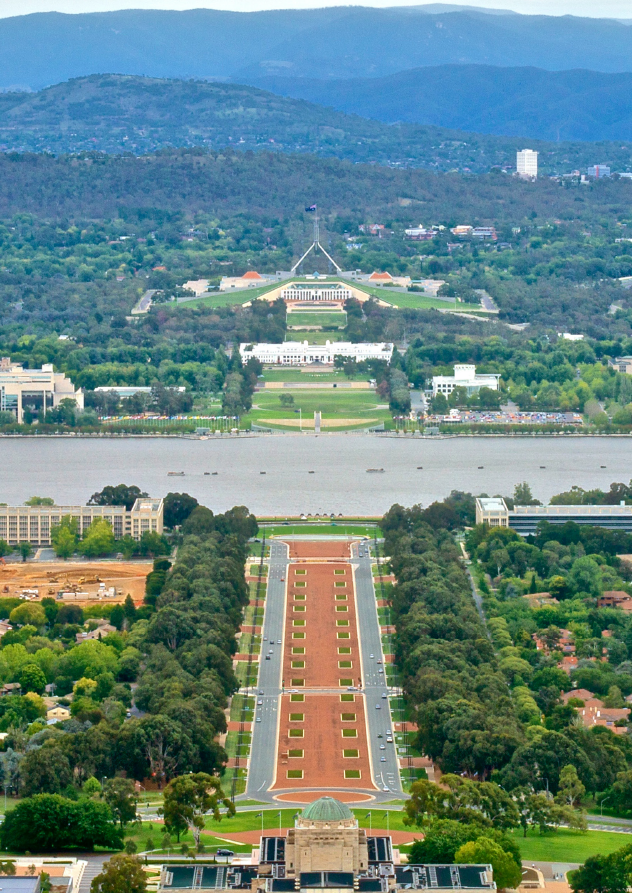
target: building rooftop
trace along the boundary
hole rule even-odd
[[[300,888],[304,889],[308,888],[317,889],[335,888],[333,889],[348,888],[353,889],[354,885],[354,872],[330,871],[326,872],[316,871],[300,873]]]
[[[40,877],[37,875],[32,877],[18,876],[3,876],[0,880],[0,890],[4,893],[36,893],[40,888]],[[56,877],[55,883],[58,881]]]
[[[434,889],[455,890],[463,888],[475,888],[495,890],[496,886],[492,878],[492,865],[439,864],[417,865],[412,864],[405,866],[395,866],[396,886],[401,889],[412,889],[417,890],[430,888]]]
[[[504,501],[501,497],[479,497],[478,501],[484,511],[499,511],[503,512],[507,510],[507,507]]]
[[[253,868],[203,864],[193,865],[175,865],[163,866],[160,888],[208,890],[229,889],[245,889],[250,890],[252,881],[257,875],[257,869]]]
[[[513,513],[517,515],[540,515],[544,517],[553,516],[569,516],[567,517],[592,515],[596,516],[605,515],[607,516],[618,515],[624,516],[632,514],[632,505],[589,505],[575,504],[573,505],[516,506],[514,507]]]
[[[348,821],[355,818],[349,807],[340,801],[330,797],[323,797],[309,804],[303,811],[301,817],[304,820],[312,822],[331,822]]]

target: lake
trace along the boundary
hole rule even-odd
[[[516,482],[529,481],[535,496],[545,503],[554,494],[575,485],[608,489],[611,481],[629,482],[632,477],[632,440],[624,437],[491,437],[420,439],[339,434],[322,436],[306,435],[220,437],[203,441],[172,438],[75,439],[58,437],[0,438],[0,503],[20,504],[33,495],[53,497],[58,504],[84,504],[92,493],[109,484],[135,484],[153,496],[164,496],[168,491],[187,492],[217,512],[242,503],[258,514],[340,513],[366,515],[380,515],[396,502],[407,505],[443,499],[453,488],[478,493],[511,495]],[[368,474],[366,468],[384,468],[384,473]],[[185,472],[185,477],[168,477],[168,471]]]

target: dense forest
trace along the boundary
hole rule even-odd
[[[613,180],[582,184],[575,180],[523,182],[499,172],[477,176],[388,169],[308,156],[195,150],[169,150],[142,157],[87,154],[78,157],[0,154],[0,352],[35,368],[50,361],[88,392],[82,420],[67,408],[47,420],[55,425],[95,426],[96,414],[118,408],[91,393],[99,386],[132,385],[154,387],[152,398],[124,408],[173,415],[203,406],[207,397],[220,398],[230,374],[241,376],[222,405],[232,415],[243,415],[251,403],[253,369],[244,377],[233,349],[236,342],[282,341],[288,332],[284,305],[255,301],[250,308],[231,304],[213,293],[223,275],[287,270],[311,242],[313,217],[302,209],[315,199],[321,207],[321,240],[345,269],[386,270],[418,280],[442,279],[441,294],[475,305],[486,291],[500,308],[496,319],[475,319],[414,308],[415,292],[406,295],[407,310],[381,306],[377,301],[347,305],[346,339],[396,341],[402,358],[399,366],[414,387],[428,387],[433,374],[449,372],[453,362],[470,362],[501,376],[501,396],[524,409],[579,410],[603,425],[632,423],[630,381],[608,366],[608,359],[632,352],[632,311],[626,277],[631,276],[629,181]],[[207,279],[213,297],[199,305],[182,303],[189,279]],[[451,232],[459,224],[493,226],[495,237],[479,239]],[[405,229],[420,222],[434,228],[432,237],[419,243],[406,238]],[[131,310],[146,291],[154,293],[150,312],[132,317]],[[570,331],[584,334],[583,342],[563,342],[557,333]],[[457,391],[450,405],[469,405]],[[173,386],[187,389],[180,398],[167,390]],[[371,234],[372,222],[384,227]]]
[[[527,89],[541,96],[543,91],[569,93],[568,85],[558,81],[575,76],[591,105],[585,109],[583,121],[572,121],[582,140],[612,124],[600,119],[603,105],[598,103],[604,88],[625,92],[625,75],[606,75],[589,72],[553,73],[515,68],[504,72],[482,66],[449,66],[403,73],[391,88],[406,111],[393,117],[394,97],[388,94],[386,118],[379,108],[379,93],[389,89],[390,81],[373,78],[359,84],[352,80],[320,83],[302,78],[254,76],[255,80],[233,83],[148,78],[110,74],[76,78],[36,92],[7,92],[0,95],[0,146],[6,151],[62,154],[87,152],[140,155],[166,148],[206,147],[217,151],[230,146],[240,151],[292,152],[395,167],[485,173],[495,166],[515,170],[515,152],[523,147],[524,137],[538,136],[537,127],[529,126]],[[632,164],[632,150],[620,140],[597,143],[563,141],[553,132],[554,143],[530,138],[529,145],[540,152],[540,172],[559,175],[607,161],[615,171],[627,171]],[[514,97],[513,136],[488,136],[489,122],[471,121],[481,97],[491,102],[489,84],[480,81],[490,81]],[[411,111],[421,95],[430,103],[425,123],[450,115],[450,128],[411,123]],[[361,109],[365,117],[333,110],[342,103],[362,103],[362,93],[368,90],[376,106]],[[544,133],[547,123],[559,117],[559,96],[551,97],[553,108],[536,106],[545,123],[537,122]],[[426,81],[426,90],[418,91],[418,79]],[[510,133],[508,128],[492,128],[497,133]],[[505,121],[510,121],[504,96]],[[441,113],[442,100],[450,108]],[[470,88],[464,93],[464,78]]]
[[[357,165],[337,159],[323,159],[310,155],[240,152],[230,149],[220,152],[194,148],[164,150],[140,157],[83,153],[75,157],[12,153],[0,154],[0,215],[30,213],[51,219],[99,219],[115,217],[121,208],[147,216],[148,211],[177,212],[249,213],[254,216],[293,214],[309,201],[316,201],[327,214],[360,216],[362,223],[377,214],[409,224],[418,223],[421,216],[427,224],[466,221],[515,225],[525,218],[553,223],[555,219],[602,227],[627,216],[629,182],[613,178],[579,187],[575,179],[565,181],[543,178],[532,184],[497,172],[479,177],[419,170],[399,170],[373,165]]]
[[[300,209],[316,199],[322,209],[321,238],[345,269],[387,270],[417,278],[444,278],[446,293],[477,301],[477,290],[486,289],[498,303],[501,320],[567,329],[572,326],[599,336],[616,326],[615,314],[628,308],[628,293],[618,280],[632,274],[632,256],[628,250],[630,182],[610,180],[580,186],[577,181],[524,183],[501,173],[475,177],[394,170],[310,157],[192,150],[164,152],[140,158],[91,155],[58,158],[12,154],[0,156],[0,241],[3,261],[0,271],[0,321],[23,334],[49,331],[83,336],[92,311],[124,328],[124,319],[145,289],[157,289],[170,298],[188,278],[207,278],[213,287],[221,277],[254,268],[264,272],[288,269],[310,243],[312,222]],[[449,230],[459,224],[494,226],[497,237],[486,241],[456,238]],[[405,238],[405,228],[421,223],[438,227],[432,239],[419,243]],[[377,238],[365,231],[370,222],[384,225]]]
[[[0,728],[8,733],[0,762],[4,787],[27,798],[41,794],[60,795],[73,801],[102,788],[94,779],[113,779],[106,784],[104,808],[116,803],[116,784],[126,784],[119,774],[141,781],[148,778],[161,787],[175,777],[189,772],[222,773],[227,757],[216,737],[226,731],[225,706],[238,687],[231,664],[248,591],[244,576],[248,540],[258,529],[254,517],[242,506],[217,517],[191,500],[178,499],[177,522],[184,522],[176,561],[158,557],[147,580],[146,604],[138,608],[129,597],[124,606],[99,606],[95,612],[72,605],[61,606],[50,597],[35,605],[6,597],[0,601],[0,615],[10,618],[13,629],[3,641],[0,656],[0,679],[19,684],[18,692],[0,700]],[[61,705],[69,706],[71,718],[48,727],[42,696],[46,686],[53,686]],[[96,618],[106,616],[118,628],[101,639],[77,642],[77,634],[96,627]],[[13,832],[3,826],[4,839]],[[43,826],[42,835],[55,833]]]
[[[481,781],[492,781],[519,805],[526,797],[547,791],[556,796],[567,787],[570,765],[582,787],[570,802],[578,808],[585,798],[609,796],[609,806],[625,815],[629,809],[632,786],[632,751],[626,729],[629,711],[625,698],[632,693],[631,625],[628,613],[599,603],[604,592],[617,591],[625,598],[632,592],[630,569],[616,555],[631,548],[630,535],[567,523],[562,527],[543,524],[536,537],[523,540],[514,531],[475,526],[465,539],[477,584],[483,596],[484,614],[478,615],[459,547],[450,531],[472,522],[473,500],[469,495],[455,493],[442,504],[406,509],[394,505],[384,518],[385,550],[397,581],[389,595],[396,629],[395,651],[412,717],[418,726],[417,743],[446,773],[464,773]],[[408,812],[417,819],[423,807],[412,805]],[[519,499],[529,495],[527,485],[520,485]]]

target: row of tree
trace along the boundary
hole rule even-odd
[[[467,500],[454,493],[446,502],[425,509],[394,506],[383,519],[386,550],[398,581],[389,595],[396,629],[395,650],[413,720],[418,724],[417,747],[436,761],[444,772],[462,772],[479,779],[488,779],[492,772],[506,791],[558,792],[564,767],[573,766],[586,792],[593,795],[611,791],[619,803],[631,787],[632,751],[628,737],[603,726],[588,728],[578,722],[574,704],[564,705],[559,696],[575,684],[598,694],[611,706],[623,706],[622,692],[632,691],[632,664],[626,661],[629,623],[621,611],[593,612],[584,589],[604,574],[617,581],[606,555],[570,559],[570,574],[560,582],[567,586],[569,599],[556,605],[533,608],[514,591],[486,596],[487,630],[475,608],[471,585],[462,566],[462,557],[447,529],[459,527],[459,507],[467,507]],[[517,562],[552,561],[554,571],[564,560],[564,545],[547,540],[542,549],[521,540],[510,532],[486,528],[480,546],[483,561]],[[553,627],[558,609],[585,646],[598,641],[597,660],[589,651],[571,677],[559,667]],[[551,653],[537,648],[532,633],[551,637]],[[475,556],[474,538],[480,534],[477,527],[469,538]],[[601,630],[610,629],[610,636],[603,639]],[[601,660],[605,642],[605,652],[612,660]]]

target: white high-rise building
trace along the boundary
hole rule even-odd
[[[538,152],[530,149],[524,149],[517,152],[517,174],[522,177],[537,178],[538,170]]]

